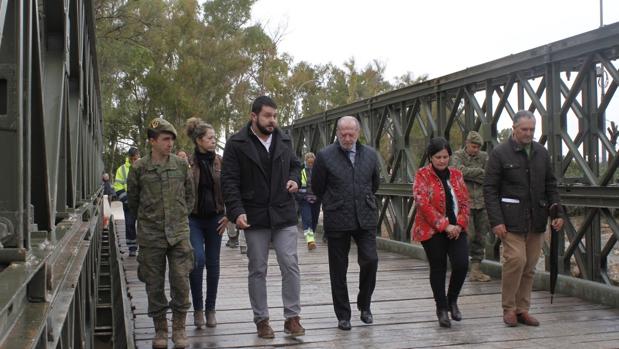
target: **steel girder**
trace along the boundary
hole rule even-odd
[[[605,133],[604,115],[619,85],[619,73],[616,62],[619,57],[619,22],[598,29],[457,72],[300,119],[287,128],[293,138],[296,152],[299,156],[308,151],[316,151],[334,141],[336,120],[343,115],[354,115],[361,121],[363,141],[379,150],[382,182],[380,189],[379,234],[387,238],[408,242],[414,215],[414,202],[410,195],[415,171],[426,163],[425,146],[431,137],[442,135],[450,140],[454,149],[462,145],[467,131],[478,130],[486,140],[485,149],[489,150],[498,143],[499,129],[511,126],[511,119],[518,109],[528,109],[536,114],[541,132],[539,140],[550,152],[564,204],[584,211],[583,221],[575,228],[576,222],[568,222],[562,238],[567,238],[567,246],[561,253],[563,273],[569,274],[571,260],[583,278],[613,284],[607,274],[608,258],[613,249],[618,249],[619,228],[612,218],[613,210],[619,207],[619,187],[614,181],[619,163],[616,147]],[[612,234],[602,247],[601,217],[607,220]],[[609,86],[599,87],[598,82],[599,75],[608,76]],[[497,249],[488,249],[490,258],[498,259]]]
[[[41,348],[94,347],[97,277],[99,235],[102,229],[100,188],[99,179],[103,167],[102,117],[95,45],[93,0],[32,0],[14,1],[0,0],[0,152],[3,166],[0,184],[0,298],[0,347]]]

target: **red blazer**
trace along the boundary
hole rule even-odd
[[[421,242],[429,239],[436,233],[444,232],[449,223],[446,213],[446,196],[441,182],[430,163],[417,171],[413,187],[413,192],[416,209],[415,219],[411,234],[413,240]],[[458,210],[456,219],[459,226],[462,227],[463,231],[467,229],[469,218],[469,200],[468,191],[461,172],[457,169],[449,167],[450,175],[449,181],[455,194],[454,199],[457,203]]]

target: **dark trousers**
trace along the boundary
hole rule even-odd
[[[318,201],[311,203],[304,199],[299,201],[302,222],[303,230],[311,229],[314,233],[316,230],[317,224],[319,216],[321,203]]]
[[[136,228],[136,218],[130,211],[127,204],[123,203],[123,208],[125,223],[126,245],[130,251],[137,251]]]
[[[328,246],[329,266],[332,296],[334,306],[334,310],[338,320],[350,320],[351,316],[351,311],[348,293],[347,282],[348,256],[350,251],[351,237],[354,239],[358,249],[358,263],[360,268],[359,279],[359,291],[357,299],[357,308],[361,310],[369,310],[371,305],[371,299],[376,283],[376,275],[378,264],[378,258],[376,246],[376,236],[374,231],[360,230],[355,231],[339,232],[328,232]]]
[[[213,310],[215,309],[220,273],[220,255],[222,236],[218,234],[217,230],[218,222],[223,216],[218,215],[210,218],[189,217],[190,237],[190,241],[194,251],[195,262],[194,267],[189,276],[193,304],[194,310]],[[206,267],[206,301],[203,300],[203,279],[205,267]]]
[[[437,233],[431,239],[421,242],[426,253],[430,267],[430,281],[437,309],[447,309],[450,302],[456,302],[463,284],[465,280],[468,269],[468,248],[467,235],[463,231],[457,239],[449,239],[445,233]],[[447,267],[447,258],[448,256],[451,264],[451,275],[447,295],[445,293],[445,283]]]

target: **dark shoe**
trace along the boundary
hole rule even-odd
[[[442,327],[449,328],[451,327],[451,323],[449,318],[448,311],[445,309],[441,309],[443,310],[437,310],[437,314],[439,325]]]
[[[226,243],[226,246],[230,248],[237,248],[238,246],[238,238],[233,239],[231,238],[230,237]]]
[[[288,318],[285,320],[284,327],[284,332],[289,335],[293,337],[303,336],[305,333],[305,329],[301,326],[300,321],[300,317],[298,316],[293,316],[295,317]]]
[[[370,310],[361,310],[360,318],[362,322],[366,323],[367,324],[372,324],[373,322],[373,316]]]
[[[449,304],[449,310],[451,314],[451,319],[455,320],[456,321],[461,321],[462,317],[461,313],[456,302],[454,302]]]
[[[136,257],[137,254],[135,250],[130,250],[129,253],[129,257]]]
[[[513,311],[504,311],[503,320],[506,325],[510,327],[514,327],[517,326],[517,317],[515,311],[511,310]]]
[[[338,323],[338,327],[339,329],[347,331],[351,330],[351,325],[350,320],[339,320]]]
[[[522,312],[524,313],[517,314],[517,321],[528,326],[539,326],[539,321],[534,317],[527,312]]]
[[[261,321],[256,324],[258,337],[263,338],[271,339],[274,338],[274,332],[271,327],[268,319],[266,319]]]

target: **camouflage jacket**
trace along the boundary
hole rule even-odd
[[[136,162],[130,171],[127,182],[128,188],[129,209],[138,219],[137,239],[140,246],[159,247],[173,246],[182,240],[189,238],[188,215],[194,204],[194,187],[192,181],[192,177],[186,162],[174,155],[170,155],[168,162],[164,164],[154,164],[149,154]]]
[[[460,149],[453,154],[451,161],[451,165],[462,172],[469,194],[470,209],[480,209],[484,208],[483,187],[485,172],[485,168],[488,158],[487,152],[480,151],[478,155],[474,156],[468,155],[464,149]]]

